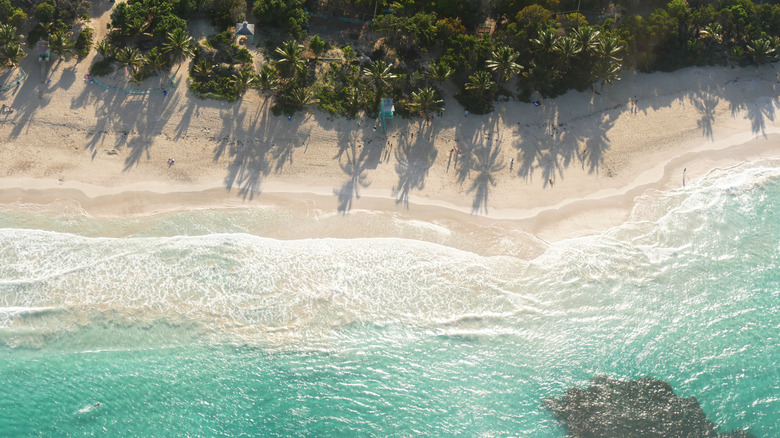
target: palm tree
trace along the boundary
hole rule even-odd
[[[307,107],[318,102],[314,95],[313,91],[309,88],[303,87],[295,87],[290,93],[287,97],[288,102],[292,105],[297,109],[307,109]]]
[[[168,61],[166,57],[158,51],[158,47],[153,47],[147,54],[144,60],[144,64],[155,72],[155,74],[159,74],[160,70],[167,65]]]
[[[768,37],[769,41],[771,47],[775,49],[775,51],[780,51],[780,37],[773,36],[769,36],[771,37]]]
[[[266,63],[255,76],[252,84],[262,91],[267,92],[275,90],[278,85],[278,73],[271,63]]]
[[[465,85],[466,90],[471,91],[478,99],[482,107],[484,106],[487,95],[497,89],[496,83],[492,79],[490,72],[482,70],[475,73],[470,76],[468,81]]]
[[[377,91],[377,97],[379,97],[381,90],[388,85],[391,80],[396,78],[397,76],[391,72],[392,66],[387,64],[384,60],[380,60],[373,63],[368,67],[363,70],[363,73],[367,78],[370,83],[374,85]]]
[[[455,72],[450,66],[443,62],[439,62],[431,65],[427,74],[430,78],[438,82],[442,82],[446,80],[450,76]]]
[[[557,31],[548,28],[540,32],[537,38],[529,40],[534,47],[536,52],[541,52],[545,54],[552,53],[558,39]]]
[[[611,85],[615,80],[619,80],[619,73],[621,69],[621,65],[617,62],[605,60],[596,64],[595,76],[597,81],[600,81],[600,88],[603,92],[604,85],[608,83]]]
[[[147,20],[141,17],[136,17],[128,21],[124,29],[121,29],[124,34],[133,37],[137,36],[142,35],[149,37],[154,36],[150,33],[146,32],[149,28],[152,22],[152,17],[151,14]]]
[[[499,81],[498,84],[500,86],[502,82],[510,80],[512,76],[520,72],[523,67],[519,64],[516,61],[520,54],[508,46],[503,46],[498,49],[493,51],[491,55],[491,59],[487,61],[487,67],[492,71],[497,72]]]
[[[141,54],[137,48],[125,47],[118,51],[116,57],[117,61],[126,66],[130,68],[131,74],[135,74],[138,68],[144,64],[144,58]]]
[[[65,32],[62,30],[58,30],[49,36],[49,47],[52,52],[67,61],[73,53],[72,49],[76,45],[71,39],[71,32]]]
[[[213,74],[214,70],[213,66],[208,60],[202,59],[192,67],[192,73],[196,78],[203,79],[209,78]]]
[[[163,45],[163,51],[171,56],[172,56],[174,62],[179,62],[194,55],[193,50],[194,40],[185,31],[180,28],[178,28],[168,33],[167,40]]]
[[[716,44],[720,44],[722,41],[722,27],[719,23],[715,22],[709,24],[699,31],[699,38],[711,41]]]
[[[599,38],[597,45],[597,53],[601,59],[610,61],[611,62],[619,63],[623,60],[619,55],[623,48],[616,37],[610,35]]]
[[[572,32],[572,36],[583,53],[589,57],[594,54],[597,50],[600,32],[588,26],[583,26],[576,29]]]
[[[304,62],[302,55],[305,47],[293,40],[285,42],[281,47],[276,48],[275,52],[279,57],[277,63],[281,66],[284,77],[291,78],[299,71]]]
[[[557,40],[553,49],[555,53],[559,55],[560,59],[560,69],[565,69],[570,58],[578,53],[582,50],[575,39],[570,36],[563,36]]]
[[[760,38],[761,39],[754,40],[749,43],[746,48],[753,60],[756,64],[760,65],[775,58],[776,50],[768,39]]]
[[[16,27],[9,24],[0,24],[0,46],[6,46],[10,44],[14,44],[18,42],[19,38]]]
[[[251,70],[247,68],[240,71],[234,74],[231,79],[231,82],[235,87],[239,94],[243,94],[246,90],[251,85],[254,80],[254,76],[251,72]]]
[[[107,59],[113,56],[114,52],[114,48],[108,40],[109,39],[104,39],[94,45],[97,52],[103,59]]]
[[[26,54],[19,43],[11,43],[6,45],[5,45],[0,53],[0,57],[4,62],[4,63],[11,67],[17,66],[20,60],[26,56]]]
[[[411,98],[407,106],[408,110],[425,118],[426,123],[430,123],[430,116],[432,112],[443,112],[444,108],[443,105],[444,101],[436,98],[436,93],[432,88],[426,87],[412,93]]]

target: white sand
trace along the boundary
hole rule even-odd
[[[636,197],[648,190],[680,187],[684,167],[689,182],[716,167],[780,155],[774,134],[780,133],[780,124],[775,119],[779,80],[772,66],[757,68],[693,68],[673,73],[625,74],[623,80],[601,92],[572,92],[537,106],[516,102],[499,103],[492,115],[467,117],[452,97],[446,100],[446,114],[425,128],[419,119],[391,121],[387,137],[374,129],[375,120],[334,118],[318,111],[295,115],[291,121],[270,114],[271,101],[252,89],[237,103],[198,100],[186,89],[186,64],[177,71],[177,88],[164,97],[160,94],[133,96],[109,92],[82,80],[93,60],[54,62],[50,84],[42,83],[36,58],[29,55],[21,64],[31,75],[19,89],[2,93],[0,100],[16,109],[0,121],[0,203],[47,203],[59,199],[75,199],[92,215],[144,214],[180,208],[270,204],[346,213],[356,209],[379,209],[422,220],[455,215],[464,223],[495,224],[532,233],[548,241],[596,232],[626,220]],[[97,31],[107,14],[92,22]],[[175,165],[168,167],[167,158],[175,157]]]

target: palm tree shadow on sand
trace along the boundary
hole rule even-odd
[[[474,199],[472,205],[472,213],[478,213],[483,212],[488,214],[488,196],[490,187],[496,185],[495,174],[501,171],[506,167],[502,159],[500,143],[489,144],[484,147],[477,148],[473,154],[474,169],[477,173],[467,193],[474,193]]]
[[[359,199],[361,195],[359,191],[361,187],[366,188],[370,185],[366,171],[368,167],[367,154],[364,149],[359,151],[356,143],[352,142],[339,159],[339,164],[342,170],[348,177],[347,181],[338,189],[333,189],[334,195],[338,196],[338,212],[345,213],[352,208],[353,199]]]
[[[396,199],[396,203],[409,207],[409,197],[410,191],[415,189],[420,190],[424,188],[426,177],[438,154],[432,142],[422,140],[427,135],[419,135],[412,137],[408,134],[400,137],[395,152],[396,163],[395,169],[399,179],[397,185],[393,188],[392,192]]]
[[[689,99],[690,102],[701,116],[697,122],[698,127],[701,129],[702,133],[707,139],[712,140],[714,139],[713,132],[713,124],[715,120],[716,109],[720,99],[716,96],[706,91],[701,90],[690,94]]]

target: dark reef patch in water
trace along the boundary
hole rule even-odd
[[[650,378],[645,378],[629,381],[603,377],[598,377],[591,380],[591,386],[586,390],[576,387],[571,387],[558,399],[552,398],[544,400],[544,404],[567,428],[569,437],[604,437],[643,438],[654,437],[749,438],[754,436],[746,431],[736,431],[718,434],[712,421],[708,420],[695,397],[682,398],[675,395],[670,385],[666,382]]]

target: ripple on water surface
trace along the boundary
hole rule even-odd
[[[680,397],[695,396],[710,419],[724,430],[748,428],[758,436],[780,436],[775,414],[780,411],[780,345],[778,341],[780,284],[780,178],[776,167],[756,165],[715,173],[694,186],[641,198],[630,222],[599,235],[557,243],[531,262],[505,256],[487,257],[437,244],[397,238],[278,240],[251,235],[246,212],[190,213],[160,216],[160,228],[146,222],[124,238],[88,233],[91,217],[78,218],[74,230],[41,231],[4,210],[0,221],[0,367],[0,426],[15,435],[65,436],[90,433],[173,435],[237,435],[242,432],[272,435],[490,435],[563,436],[565,431],[541,402],[575,385],[586,387],[592,376],[603,375],[630,380],[648,376],[667,381]],[[201,227],[204,215],[224,215],[220,229],[204,233],[162,233],[178,220]],[[416,226],[424,233],[450,239],[440,228]]]

